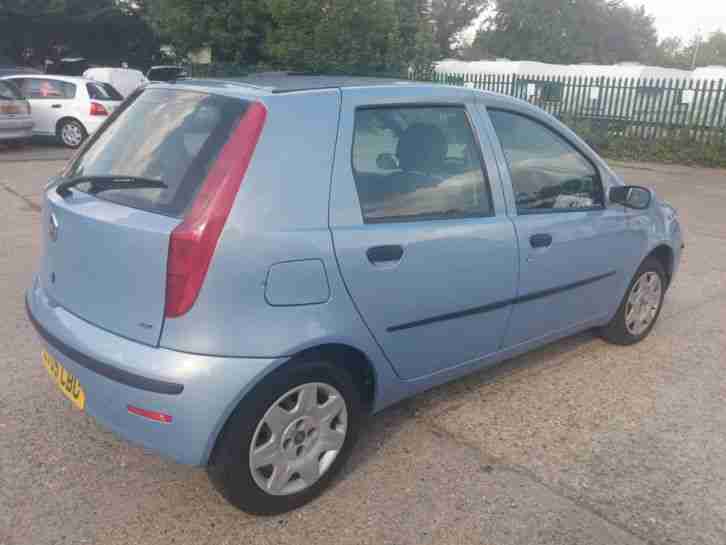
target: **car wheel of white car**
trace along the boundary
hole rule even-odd
[[[81,123],[73,119],[68,119],[61,123],[58,128],[58,135],[62,143],[67,147],[75,149],[81,145],[87,136],[85,129]]]

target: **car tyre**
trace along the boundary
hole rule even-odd
[[[87,137],[87,133],[83,125],[78,121],[74,119],[67,119],[58,124],[57,134],[60,141],[66,147],[73,149],[80,147]]]
[[[599,332],[602,338],[609,342],[619,345],[632,345],[644,339],[652,330],[660,314],[667,286],[667,277],[661,263],[653,257],[647,257],[640,266],[634,276],[613,319],[604,327]]]
[[[210,479],[217,489],[231,504],[248,513],[258,515],[275,515],[293,510],[311,501],[329,486],[350,455],[358,435],[361,415],[360,395],[347,371],[328,362],[320,361],[294,362],[273,372],[244,397],[228,420],[217,441],[208,468]],[[267,457],[274,462],[266,467]]]

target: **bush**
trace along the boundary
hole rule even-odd
[[[665,128],[630,124],[626,122],[600,119],[575,119],[571,118],[562,120],[600,154],[610,159],[648,161],[726,168],[726,128],[695,128],[687,127]]]

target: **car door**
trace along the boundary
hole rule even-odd
[[[480,148],[472,108],[463,101],[455,102],[428,103],[380,104],[364,89],[344,89],[331,199],[331,229],[340,271],[357,309],[399,375],[408,381],[474,360],[499,349],[504,337],[517,280],[517,245],[512,223],[507,218],[490,151]]]
[[[71,83],[47,78],[26,76],[20,79],[21,90],[30,102],[35,126],[34,133],[55,135],[57,122],[65,115],[73,113],[73,102],[76,92],[76,86]]]
[[[505,345],[509,347],[528,341],[562,333],[604,319],[617,305],[617,296],[625,279],[625,264],[631,260],[633,246],[622,208],[607,208],[601,170],[594,160],[570,138],[565,137],[559,126],[547,120],[525,112],[489,107],[488,114],[495,139],[500,145],[497,150],[501,171],[509,183],[505,184],[512,204],[512,219],[518,236],[520,277],[519,288]]]

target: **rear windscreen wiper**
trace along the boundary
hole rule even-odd
[[[130,189],[155,188],[163,189],[168,187],[165,183],[158,180],[126,176],[87,176],[74,178],[63,182],[57,185],[56,191],[60,196],[64,198],[71,194],[70,189],[79,184],[86,183],[90,184],[89,194],[96,194],[107,190]]]

